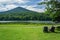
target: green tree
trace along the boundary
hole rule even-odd
[[[42,5],[45,4],[45,7],[47,11],[45,13],[48,13],[50,15],[50,17],[52,17],[53,20],[57,20],[58,15],[57,14],[59,14],[60,12],[59,11],[60,11],[60,1],[59,0],[44,0],[44,2],[39,3],[39,5]],[[57,16],[57,17],[56,16]],[[56,18],[56,19],[55,19]],[[59,18],[58,19],[59,19]]]

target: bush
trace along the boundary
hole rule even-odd
[[[59,26],[55,28],[57,29],[56,30],[60,31],[60,26]]]

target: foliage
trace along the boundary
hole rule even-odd
[[[60,15],[56,15],[60,13],[59,11],[60,11],[60,1],[59,0],[45,0],[44,2],[39,3],[40,5],[45,4],[46,5],[46,9],[47,9],[46,13],[48,13],[52,17],[52,19],[57,21],[60,20],[60,18],[59,19]],[[57,17],[57,18],[56,17]],[[56,18],[56,19],[55,19]]]
[[[48,14],[34,12],[17,12],[13,13],[4,13],[0,14],[0,22],[1,20],[6,21],[23,21],[26,20],[24,21],[33,20],[45,21],[44,20],[48,21],[52,19],[47,15]]]

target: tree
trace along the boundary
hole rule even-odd
[[[60,11],[60,1],[59,0],[44,0],[44,2],[39,3],[39,5],[45,4],[46,6],[45,7],[47,11],[45,12],[48,13],[52,17],[53,20],[58,20],[58,19],[55,19],[55,17],[57,18],[58,17],[59,18],[59,16],[57,15],[58,14],[60,13],[59,11]],[[57,16],[57,17],[56,16]]]

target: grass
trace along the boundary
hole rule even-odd
[[[43,33],[43,27],[45,26],[49,26],[50,27],[52,25],[44,25],[32,24],[0,24],[0,40],[60,40],[60,33]],[[59,25],[54,25],[57,26]]]

